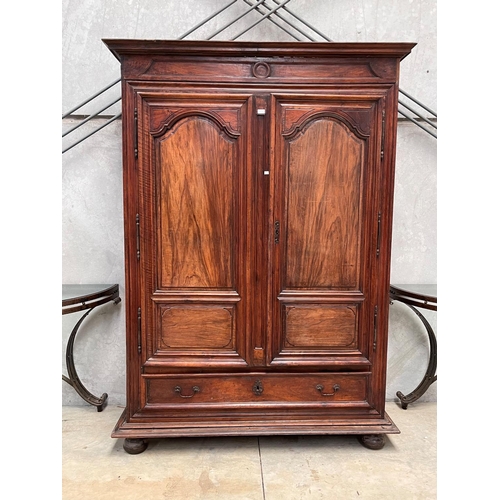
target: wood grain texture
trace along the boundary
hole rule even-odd
[[[227,374],[220,376],[189,375],[166,377],[148,377],[148,404],[178,404],[186,406],[201,404],[217,404],[228,407],[232,406],[236,403],[259,405],[265,403],[286,403],[290,402],[313,403],[324,405],[329,403],[362,402],[366,401],[367,395],[367,374],[327,374],[323,373],[292,375],[263,374],[257,374],[250,375],[235,375]],[[257,384],[261,387],[259,393],[254,392]],[[174,387],[180,387],[182,392],[176,392]],[[337,391],[333,390],[335,385],[339,387]],[[197,387],[199,391],[193,391],[193,387]],[[321,391],[317,386],[322,385]]]
[[[234,239],[233,222],[234,218],[233,205],[234,143],[223,135],[215,124],[206,118],[190,117],[178,123],[176,127],[159,141],[158,148],[159,152],[158,166],[161,183],[159,198],[159,210],[161,246],[160,252],[161,266],[160,284],[162,288],[234,288],[233,243]]]
[[[161,308],[161,338],[159,348],[163,350],[184,348],[201,350],[216,349],[230,349],[234,348],[233,308],[217,306],[165,306]]]
[[[357,309],[352,306],[320,306],[290,306],[285,308],[285,347],[300,348],[355,348],[357,337]]]
[[[286,274],[284,282],[286,288],[357,288],[359,283],[359,238],[362,166],[364,156],[363,143],[339,120],[322,117],[309,123],[299,136],[287,145],[288,161],[286,244]]]
[[[247,367],[246,324],[246,287],[245,227],[241,214],[245,211],[246,201],[243,195],[247,133],[247,110],[250,94],[205,92],[194,95],[182,88],[169,93],[141,88],[137,93],[139,149],[138,166],[140,233],[141,254],[139,259],[142,312],[142,373],[145,368],[162,371],[169,367]]]

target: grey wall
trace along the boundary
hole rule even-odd
[[[109,304],[94,311],[82,325],[75,347],[75,357],[78,373],[83,383],[96,395],[107,392],[111,404],[125,404],[125,309],[123,253],[121,151],[121,121],[117,120],[62,156],[62,283],[119,283],[123,303]],[[161,0],[64,0],[62,35],[62,111],[66,112],[119,77],[119,64],[102,43],[101,38],[177,38],[230,1]],[[334,41],[411,41],[419,44],[401,64],[401,88],[436,111],[436,0],[331,0],[292,0],[287,7]],[[400,122],[398,132],[391,282],[396,283],[437,283],[436,189],[437,159],[435,139],[410,122]],[[397,389],[407,393],[418,385],[425,371],[428,355],[426,333],[414,314],[402,304],[395,303],[390,309],[388,387],[387,398],[392,400]],[[240,0],[224,13],[191,35],[187,39],[205,39],[250,7]],[[285,32],[265,21],[238,39],[294,41]],[[230,39],[261,16],[255,13],[213,39]],[[62,366],[65,374],[64,353],[66,341],[79,314],[62,317]],[[117,85],[94,103],[76,113],[92,113],[119,93]],[[62,141],[64,148],[83,133],[96,129],[104,122],[96,118]],[[66,383],[62,385],[62,405],[85,404]],[[79,116],[63,120],[63,131],[78,123]],[[421,400],[435,400],[437,388],[435,383]],[[112,115],[120,110],[119,103],[105,112]],[[438,315],[426,312],[435,328]]]

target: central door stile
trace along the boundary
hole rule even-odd
[[[272,333],[269,337],[269,365],[276,358],[280,351],[280,342],[279,335],[283,321],[282,316],[283,312],[279,297],[283,287],[283,265],[286,253],[286,238],[281,238],[282,231],[286,231],[287,207],[286,184],[285,180],[287,176],[288,164],[287,153],[282,146],[283,138],[283,114],[279,95],[273,94],[272,98],[273,114],[273,121],[271,129],[271,151],[273,171],[270,198],[271,207],[268,225],[270,229],[269,239],[270,251],[270,297],[269,308],[271,312],[270,320]]]
[[[269,235],[268,221],[269,207],[269,184],[273,174],[270,168],[269,147],[269,133],[270,109],[269,94],[258,94],[253,97],[253,108],[251,113],[252,147],[251,153],[252,159],[250,166],[249,211],[250,231],[251,274],[252,306],[254,312],[249,318],[249,325],[252,332],[251,339],[252,365],[257,366],[265,366],[267,362],[267,339],[269,318],[268,317],[268,272],[269,262],[268,257]]]

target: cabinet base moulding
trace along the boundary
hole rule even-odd
[[[373,418],[359,419],[355,422],[351,419],[342,420],[329,423],[325,420],[303,419],[292,419],[280,420],[277,426],[276,417],[269,416],[270,422],[264,422],[262,418],[254,420],[237,420],[233,417],[230,425],[221,426],[208,423],[205,417],[196,422],[191,419],[188,425],[179,420],[165,424],[165,419],[161,419],[161,423],[156,421],[136,423],[127,423],[126,411],[124,411],[111,434],[112,438],[137,439],[148,439],[190,437],[243,436],[302,435],[362,435],[385,434],[400,434],[399,430],[386,412],[383,418]]]

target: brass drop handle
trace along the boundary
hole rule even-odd
[[[174,388],[174,392],[177,393],[180,397],[185,398],[192,398],[196,393],[201,392],[200,388],[197,386],[193,386],[192,388],[193,394],[187,395],[183,395],[182,392],[182,388],[179,386],[175,386]]]
[[[336,383],[333,387],[333,393],[326,393],[322,392],[324,388],[324,386],[320,384],[319,383],[316,387],[316,389],[320,392],[322,396],[334,396],[336,392],[340,390],[340,386],[337,384]]]

